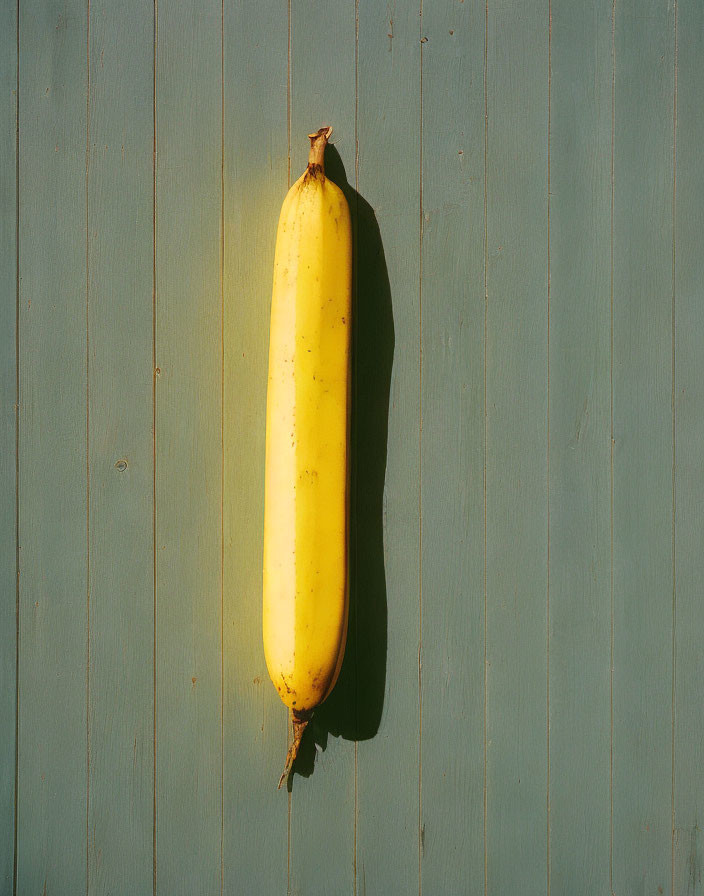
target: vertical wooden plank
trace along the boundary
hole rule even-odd
[[[422,562],[423,623],[422,628],[422,880],[424,892],[484,894],[483,778],[484,768],[484,245],[484,128],[475,126],[484,118],[484,73],[485,3],[448,1],[424,6],[423,15],[423,163],[422,303],[423,307],[422,401],[423,413],[422,451],[423,525]]]
[[[251,893],[282,893],[286,891],[288,799],[275,789],[285,755],[287,714],[267,674],[262,643],[262,550],[264,447],[269,320],[276,225],[287,186],[288,156],[287,119],[288,18],[285,3],[275,0],[255,5],[243,1],[226,5],[224,24],[225,139],[224,174],[224,349],[225,353],[224,438],[224,891],[235,893],[245,880]]]
[[[673,4],[646,2],[616,6],[615,31],[614,242],[613,352],[614,458],[614,505],[613,886],[614,892],[657,893],[659,886],[668,891],[671,885],[672,669],[672,522],[672,220]]]
[[[0,422],[0,595],[0,717],[5,721],[0,732],[0,892],[11,892],[13,886],[15,830],[16,713],[17,545],[16,529],[17,491],[17,344],[17,86],[18,68],[17,45],[18,29],[16,4],[5,4],[0,10],[0,88],[2,100],[0,131],[0,282],[0,404],[2,415]]]
[[[222,783],[221,600],[222,357],[221,234],[222,9],[220,1],[159,4],[157,21],[156,108],[157,187],[156,202],[156,649],[156,888],[159,893],[214,894],[221,890]]]
[[[612,39],[611,0],[594,0],[586,4],[571,0],[552,4],[550,155],[550,567],[550,883],[554,893],[589,894],[609,892],[610,838],[610,642],[611,620],[610,479],[610,263]]]
[[[701,511],[704,489],[702,480],[701,447],[704,442],[704,305],[702,289],[704,282],[704,186],[701,175],[704,133],[700,87],[704,73],[704,7],[695,0],[677,0],[676,184],[674,233],[675,289],[675,571],[676,599],[674,775],[674,893],[702,893],[702,821],[704,817],[704,790],[700,774],[704,763],[704,723],[701,712],[701,685],[704,675],[704,657],[701,649],[704,624],[701,595],[704,524]]]
[[[89,853],[89,893],[151,894],[153,881],[153,447],[152,429],[153,345],[153,72],[154,50],[153,8],[141,2],[115,3],[91,0],[89,57],[90,71],[88,201],[89,480],[90,634],[89,717],[90,757],[88,835]]]
[[[19,511],[20,585],[18,893],[80,893],[86,890],[87,727],[86,722],[87,635],[86,344],[86,177],[87,35],[86,4],[81,0],[48,0],[39,7],[20,5],[20,219],[19,242],[20,309],[20,452]]]
[[[357,705],[359,733],[358,757],[357,886],[358,893],[415,892],[419,889],[420,841],[419,819],[420,481],[420,191],[421,57],[419,5],[376,2],[359,5],[358,82],[358,255],[356,392],[360,418],[357,435],[358,454],[356,575],[357,581]]]
[[[487,613],[487,803],[486,837],[488,893],[543,893],[547,884],[547,566],[548,554],[547,475],[548,272],[547,268],[548,130],[548,53],[549,13],[547,0],[535,0],[518,6],[489,2],[487,56],[488,145],[487,286],[488,290],[486,379],[487,399],[486,539]]]
[[[355,652],[354,624],[348,630],[346,669],[326,705],[317,711],[296,769],[300,774],[292,780],[290,861],[290,885],[293,893],[326,894],[332,889],[341,894],[354,892],[355,765],[354,747],[346,730],[354,714],[354,691],[349,680]],[[327,152],[327,174],[343,188],[342,168],[348,180],[354,182],[355,148],[355,61],[356,21],[354,0],[332,6],[323,0],[301,3],[293,0],[291,7],[290,131],[291,183],[305,171],[310,143],[306,136],[325,124],[332,124],[334,150]],[[354,197],[347,191],[352,213],[356,212]]]

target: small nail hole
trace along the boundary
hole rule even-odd
[[[120,459],[115,463],[115,467],[119,472],[123,472],[128,466],[126,459]]]

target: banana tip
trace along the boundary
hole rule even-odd
[[[334,129],[330,126],[322,126],[318,131],[314,133],[308,134],[309,140],[313,141],[323,137],[325,141],[328,141]]]
[[[279,780],[277,789],[281,789],[285,781],[287,781],[290,774],[299,749],[303,733],[310,720],[310,714],[305,717],[301,717],[296,713],[292,713],[292,719],[293,737],[287,753],[284,769]]]

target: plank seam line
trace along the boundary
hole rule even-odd
[[[610,705],[609,800],[610,825],[609,830],[609,889],[613,896],[613,868],[614,834],[613,809],[614,805],[613,792],[614,699],[614,383],[613,378],[614,356],[614,256],[615,160],[615,86],[616,78],[615,55],[615,24],[616,0],[612,0],[611,21],[611,58],[612,68],[611,91],[611,136],[610,159],[610,446],[610,636]]]
[[[220,342],[221,358],[221,408],[220,435],[221,447],[220,518],[220,676],[220,753],[220,895],[224,890],[224,699],[224,549],[224,504],[225,470],[224,407],[225,384],[224,313],[224,257],[225,249],[224,184],[224,144],[225,108],[224,63],[224,0],[221,0],[221,144],[220,186],[221,190],[220,225],[220,314],[221,338]]]
[[[152,762],[153,768],[152,819],[152,843],[153,857],[152,880],[153,896],[156,896],[157,888],[157,562],[158,558],[157,545],[157,349],[156,339],[157,335],[157,71],[158,49],[158,0],[153,0],[153,36],[154,40],[152,98],[153,102],[152,165],[152,225],[153,255],[152,284],[152,479],[152,530],[153,552],[153,636],[152,650],[153,722]]]
[[[358,200],[359,192],[359,137],[358,120],[359,96],[359,0],[355,0],[355,110],[354,114],[355,160],[354,166],[355,178],[355,232],[353,236],[354,255],[353,268],[355,272],[354,283],[355,288],[353,322],[353,383],[354,407],[358,407],[358,372],[356,356],[356,348],[358,332],[358,240],[359,229],[358,224],[359,205]],[[357,895],[357,865],[359,801],[358,784],[358,740],[355,736],[354,745],[354,794],[353,817],[353,895]],[[358,733],[359,681],[358,644],[358,609],[355,613],[354,649],[355,659],[354,665],[355,671],[354,704],[355,735]],[[359,582],[358,571],[358,549],[357,526],[355,525],[354,563],[355,567],[355,585]],[[357,493],[358,472],[355,468],[355,492],[354,496],[355,518],[358,505]],[[354,457],[357,458],[357,429],[355,425],[355,434]]]
[[[292,15],[291,5],[292,0],[288,0],[287,5],[288,22],[287,29],[287,178],[289,189],[291,184],[291,128],[292,106],[291,83],[292,43],[291,37]]]
[[[291,137],[292,115],[292,86],[291,82],[292,70],[292,0],[288,0],[287,5],[288,22],[287,27],[287,187],[291,188]],[[292,815],[292,789],[287,786],[287,895],[291,895],[291,837]],[[287,718],[286,730],[287,750],[289,743],[289,732],[290,726]]]
[[[487,733],[488,711],[488,626],[487,607],[488,603],[487,586],[487,464],[488,442],[487,369],[488,323],[488,133],[488,0],[485,0],[485,21],[483,79],[484,101],[484,194],[483,201],[484,223],[483,271],[484,287],[484,317],[483,400],[484,404],[483,461],[483,574],[484,626],[483,638],[484,666],[483,725],[483,835],[484,857],[484,896],[488,894],[488,882],[487,820],[488,814],[487,781]]]
[[[19,245],[20,223],[20,140],[19,119],[20,97],[20,6],[17,0],[16,7],[16,85],[15,108],[15,175],[16,179],[15,190],[15,227],[16,300],[15,319],[15,519],[15,570],[16,576],[15,591],[15,727],[13,843],[13,896],[17,895],[18,859],[18,813],[19,791],[19,713],[20,691],[19,681],[20,661],[20,527],[19,523],[20,471],[19,457],[20,439],[20,269],[19,265],[20,255]]]
[[[418,296],[419,318],[419,387],[418,486],[418,505],[419,521],[418,544],[419,605],[418,614],[419,633],[418,644],[418,711],[419,717],[418,746],[418,894],[422,895],[422,855],[423,847],[422,824],[422,713],[423,706],[422,693],[423,603],[423,562],[422,468],[423,392],[423,298],[422,294],[423,276],[423,241],[424,233],[423,218],[424,214],[423,201],[423,50],[424,46],[423,23],[423,0],[420,0],[419,15],[419,198],[419,292]]]
[[[91,660],[90,643],[91,634],[90,627],[91,594],[90,543],[90,332],[89,303],[90,283],[89,260],[90,235],[89,226],[89,179],[90,157],[90,99],[91,85],[90,32],[91,2],[87,0],[86,43],[86,136],[85,159],[85,224],[86,230],[85,253],[85,303],[86,387],[85,391],[86,405],[85,429],[86,447],[86,823],[86,894],[90,891],[90,833],[89,829],[90,809],[90,684],[90,664]]]
[[[671,402],[672,424],[672,542],[671,546],[672,562],[672,590],[671,701],[671,826],[672,830],[671,847],[671,891],[673,896],[675,892],[675,799],[676,767],[675,760],[676,734],[675,730],[676,720],[676,242],[677,130],[678,72],[678,1],[674,0],[674,26],[673,119],[672,123],[673,139],[672,216],[672,297],[671,320],[671,373],[672,383]]]
[[[291,852],[291,815],[292,791],[288,789],[287,830],[287,896],[291,896],[291,870],[290,866]],[[288,738],[288,730],[289,726],[287,721],[287,740]]]
[[[551,894],[551,844],[550,765],[550,396],[550,322],[551,300],[550,213],[551,207],[551,120],[552,38],[552,2],[548,0],[548,48],[547,133],[547,212],[547,279],[546,386],[546,534],[547,541],[546,560],[546,880],[547,896]]]

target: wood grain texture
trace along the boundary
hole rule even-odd
[[[672,711],[673,536],[672,353],[672,237],[674,21],[672,5],[656,2],[616,6],[615,49],[613,381],[614,433],[614,673],[613,698],[613,889],[615,893],[668,891],[671,887]]]
[[[287,185],[288,153],[287,124],[287,66],[288,22],[285,8],[278,0],[253,6],[245,1],[226,5],[224,24],[224,366],[224,748],[224,892],[237,892],[244,880],[252,893],[285,893],[287,883],[288,799],[275,788],[285,758],[287,713],[267,674],[262,643],[262,562],[264,449],[269,323],[276,224]]]
[[[88,212],[89,557],[90,625],[89,710],[90,759],[88,831],[89,893],[152,894],[153,885],[153,584],[153,333],[153,92],[154,24],[153,8],[140,2],[115,4],[94,0],[90,4]]]
[[[222,778],[221,602],[222,598],[222,318],[221,272],[222,84],[221,75],[222,11],[220,2],[185,2],[159,5],[157,23],[156,106],[157,177],[156,182],[156,414],[156,891],[162,894],[213,894],[221,892]]]
[[[610,892],[610,714],[611,565],[610,450],[611,424],[610,331],[610,270],[612,26],[610,1],[553,3],[551,35],[550,196],[550,317],[549,324],[550,432],[549,503],[550,525],[550,703],[550,891],[578,895]]]
[[[484,894],[484,258],[484,127],[484,72],[485,4],[451,1],[424,6],[423,17],[423,153],[422,284],[423,312],[422,395],[422,499],[423,521],[422,558],[422,812],[421,816],[422,882],[423,892]]]
[[[18,34],[17,9],[14,4],[0,8],[0,94],[3,99],[0,111],[0,596],[0,718],[4,720],[0,730],[0,892],[10,893],[13,887],[15,832],[16,713],[17,549],[16,525],[17,517],[17,316],[17,86],[18,68],[17,40]]]
[[[390,7],[383,1],[359,7],[358,128],[358,188],[361,213],[358,222],[358,272],[371,265],[371,275],[358,285],[358,309],[356,389],[359,404],[376,389],[382,409],[388,391],[388,432],[369,431],[382,453],[376,458],[357,447],[360,478],[368,464],[382,462],[383,494],[377,511],[383,515],[383,566],[380,577],[366,565],[376,546],[359,533],[356,553],[359,584],[371,587],[366,600],[358,593],[358,717],[365,722],[358,746],[357,888],[359,893],[417,892],[420,866],[419,791],[420,509],[420,192],[420,6],[412,3]],[[359,514],[375,527],[377,517],[366,510],[374,499],[360,479],[356,496]],[[377,348],[377,358],[361,353],[367,339]],[[378,663],[374,677],[364,678],[367,663]],[[376,246],[369,236],[377,226],[381,241]]]
[[[486,836],[488,893],[540,893],[547,889],[547,748],[548,492],[548,262],[548,2],[541,0],[517,6],[488,5],[487,87],[488,101],[487,331],[486,380],[487,422],[486,521],[487,531],[487,807]]]
[[[342,675],[326,705],[317,710],[295,770],[300,774],[292,778],[290,850],[290,885],[292,893],[321,896],[332,889],[341,894],[354,893],[355,851],[355,752],[344,722],[353,714],[354,691],[349,680],[350,662],[355,653],[353,625],[348,630],[346,675]],[[348,179],[354,179],[355,149],[355,2],[331,5],[321,0],[303,3],[294,1],[291,6],[290,98],[290,182],[294,183],[306,168],[310,143],[306,135],[325,125],[333,125],[332,143]],[[338,181],[340,176],[327,151],[327,175]]]
[[[20,547],[18,849],[17,893],[81,893],[86,890],[87,756],[87,508],[86,251],[87,33],[86,4],[77,0],[55,0],[35,9],[20,5],[20,211],[19,247],[20,307],[20,418],[19,543]]]
[[[702,820],[704,816],[704,791],[700,771],[704,764],[704,723],[701,710],[701,685],[704,674],[704,658],[701,647],[704,628],[701,594],[704,524],[701,511],[704,494],[701,447],[704,442],[704,303],[702,294],[704,281],[704,187],[700,173],[704,130],[700,90],[704,68],[704,7],[690,0],[679,0],[677,7],[677,101],[676,186],[674,211],[675,319],[675,530],[676,666],[674,720],[674,893],[699,895],[702,891]]]

